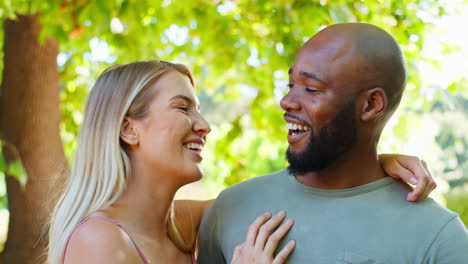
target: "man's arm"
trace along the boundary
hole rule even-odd
[[[466,228],[460,218],[457,216],[453,218],[446,224],[435,238],[424,259],[423,263],[432,264],[468,263],[468,233]]]

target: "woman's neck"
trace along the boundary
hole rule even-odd
[[[156,172],[142,169],[135,166],[130,175],[127,176],[127,181],[126,188],[121,197],[104,212],[124,223],[125,227],[138,234],[155,239],[159,241],[163,241],[168,240],[167,223],[170,216],[173,199],[178,188],[168,180],[171,177],[164,177]]]

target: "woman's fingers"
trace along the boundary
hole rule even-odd
[[[295,242],[294,240],[290,240],[286,245],[278,254],[274,259],[272,263],[273,264],[283,264],[286,260],[293,250],[295,246]]]
[[[267,240],[270,236],[270,235],[277,226],[282,222],[285,217],[285,213],[284,211],[280,211],[267,222],[260,227],[257,238],[255,242],[255,247],[258,249],[263,250],[265,246]]]
[[[430,173],[425,162],[416,156],[411,156],[392,154],[382,154],[378,156],[381,164],[385,171],[392,177],[397,179],[401,179],[406,182],[411,184],[416,185],[413,191],[407,195],[407,201],[416,201],[425,199],[436,186],[435,182]]]
[[[274,233],[270,235],[265,246],[265,253],[273,255],[277,247],[279,242],[286,234],[289,231],[293,224],[293,220],[292,219],[288,219],[285,223],[280,226]]]
[[[256,218],[254,222],[250,225],[247,233],[245,242],[235,248],[232,256],[231,264],[243,264],[247,263],[252,264],[282,264],[291,253],[295,245],[295,241],[290,241],[278,254],[275,258],[273,257],[279,242],[291,228],[293,224],[292,218],[281,225],[280,224],[285,217],[285,211],[281,211],[271,218],[271,214],[266,213]]]
[[[405,167],[396,160],[395,161],[391,163],[393,167],[392,168],[392,174],[388,174],[392,177],[397,179],[401,179],[406,182],[410,184],[415,185],[418,183],[418,179],[415,176],[413,172],[409,169]]]
[[[433,179],[427,166],[427,163],[423,160],[421,160],[421,164],[423,165],[425,172],[426,170],[426,175],[428,176],[428,180],[427,187],[424,189],[426,190],[424,195],[422,196],[425,198],[429,196],[429,195],[436,187],[437,186],[435,180]]]
[[[426,193],[426,189],[428,184],[428,180],[426,177],[423,177],[419,178],[418,182],[412,192],[408,194],[408,200],[411,201],[416,201],[422,198],[425,198],[424,195]]]
[[[436,186],[436,184],[429,171],[427,168],[427,164],[424,160],[420,160],[419,162],[420,166],[416,166],[414,169],[414,172],[418,179],[418,183],[417,183],[415,188],[408,196],[408,201],[416,201],[425,199],[432,191]]]
[[[249,226],[248,231],[246,237],[245,244],[252,246],[255,244],[258,233],[261,226],[271,218],[271,214],[269,213],[264,213],[264,214],[256,218],[253,223]]]

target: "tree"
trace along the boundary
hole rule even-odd
[[[212,134],[207,174],[211,179],[228,185],[284,166],[284,133],[278,129],[283,123],[277,101],[285,91],[287,72],[297,50],[305,40],[324,26],[338,22],[363,21],[378,25],[392,33],[402,45],[410,65],[411,87],[406,96],[415,101],[419,101],[419,80],[416,76],[414,64],[423,45],[424,33],[429,24],[417,15],[422,11],[436,17],[444,13],[444,8],[433,1],[365,1],[343,0],[339,1],[273,0],[239,1],[189,0],[170,1],[130,0],[64,0],[60,1],[4,0],[0,5],[0,17],[4,20],[3,71],[1,94],[0,132],[5,160],[4,172],[7,176],[8,202],[11,217],[8,238],[1,260],[5,263],[37,263],[47,241],[41,234],[58,188],[56,184],[64,181],[67,169],[66,157],[72,157],[83,104],[91,82],[103,68],[111,63],[155,58],[183,62],[191,67],[197,79],[200,98],[208,119],[218,124]],[[23,188],[16,177],[9,177],[16,161],[22,162],[28,178]],[[96,48],[106,55],[96,53]]]
[[[2,93],[0,99],[1,124],[0,129],[4,144],[3,152],[7,163],[20,158],[29,178],[27,183],[23,188],[16,178],[7,177],[6,183],[8,191],[8,204],[10,211],[10,221],[8,239],[2,256],[5,263],[38,263],[33,259],[42,254],[47,242],[45,239],[40,239],[46,222],[50,213],[49,207],[45,205],[51,198],[50,194],[54,192],[54,183],[63,181],[67,164],[61,140],[59,127],[61,118],[59,104],[59,76],[56,64],[58,49],[57,40],[48,37],[42,45],[38,42],[40,27],[38,14],[28,16],[17,16],[16,20],[7,20],[4,25],[4,66],[2,88]]]

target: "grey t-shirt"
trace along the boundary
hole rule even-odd
[[[199,232],[199,264],[231,263],[234,247],[244,242],[248,227],[255,218],[265,212],[270,212],[274,214],[280,210],[285,210],[288,218],[294,219],[295,223],[281,244],[280,249],[288,241],[292,239],[296,241],[296,247],[286,263],[394,263],[398,264],[409,263],[446,263],[457,264],[468,263],[468,232],[457,214],[444,208],[429,198],[415,203],[407,202],[406,197],[409,189],[405,184],[388,177],[359,187],[340,190],[326,190],[309,187],[298,182],[294,176],[284,170],[269,175],[257,177],[235,185],[223,191],[204,216]]]

